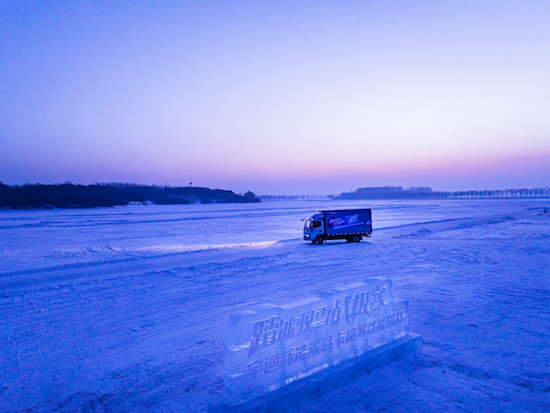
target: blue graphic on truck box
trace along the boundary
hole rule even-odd
[[[327,221],[327,225],[330,230],[334,231],[346,228],[358,226],[365,225],[365,222],[359,222],[359,214],[355,214],[353,215],[341,216],[333,218],[329,218]]]
[[[369,210],[351,210],[349,211],[326,211],[326,229],[327,235],[363,233],[368,233],[372,232],[371,211]]]

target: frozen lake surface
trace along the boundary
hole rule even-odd
[[[265,202],[251,205],[220,205],[134,206],[81,210],[0,211],[0,411],[45,412],[106,411],[206,411],[208,401],[222,389],[221,372],[229,314],[264,303],[283,304],[315,296],[322,290],[346,285],[370,276],[391,278],[396,297],[410,301],[410,330],[423,336],[424,344],[421,358],[406,360],[367,375],[327,395],[299,407],[299,412],[416,411],[440,411],[444,406],[452,411],[550,411],[550,214],[542,211],[550,206],[550,199],[515,200]],[[358,244],[332,242],[319,246],[301,240],[303,219],[322,209],[339,209],[365,206],[373,209],[374,236]]]

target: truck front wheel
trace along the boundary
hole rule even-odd
[[[323,238],[319,236],[318,238],[317,236],[317,242],[319,245],[323,244],[324,239]]]

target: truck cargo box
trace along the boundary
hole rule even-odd
[[[351,234],[357,234],[372,233],[371,209],[355,209],[352,210],[320,211],[325,214],[326,224],[326,235],[329,236]]]

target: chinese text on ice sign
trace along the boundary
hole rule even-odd
[[[383,279],[367,279],[362,282],[321,293],[319,297],[283,306],[266,305],[256,309],[232,315],[229,325],[228,338],[224,368],[225,397],[227,404],[234,405],[282,387],[297,379],[305,377],[346,360],[356,357],[372,349],[408,334],[408,304],[403,301],[397,301],[393,298],[391,281]]]

